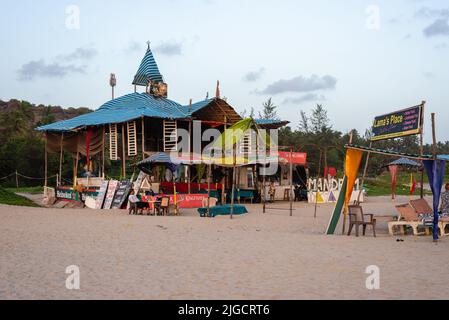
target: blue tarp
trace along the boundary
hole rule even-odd
[[[151,169],[152,165],[164,164],[162,165],[164,165],[173,172],[175,172],[180,162],[176,159],[171,158],[169,155],[163,152],[159,152],[145,159],[137,164],[138,168],[144,172],[148,174],[151,174]]]
[[[400,158],[390,163],[389,165],[398,165],[413,166],[420,167],[421,165],[420,163],[410,159],[406,158]]]
[[[438,215],[440,199],[441,191],[444,182],[446,162],[443,160],[425,160],[423,163],[429,178],[429,182],[433,195],[433,210],[434,214],[433,227],[433,239],[436,240],[438,239],[438,221],[439,217]]]

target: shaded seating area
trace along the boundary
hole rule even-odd
[[[233,204],[235,205],[224,205],[212,207],[209,208],[209,217],[215,217],[221,215],[230,215],[231,213],[231,209],[233,206],[233,214],[236,215],[242,215],[248,213],[248,212],[245,206],[241,205]],[[206,207],[202,207],[204,208],[199,208],[198,211],[201,217],[206,217],[207,215],[208,208]]]

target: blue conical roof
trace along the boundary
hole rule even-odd
[[[163,82],[163,78],[159,71],[159,70],[148,42],[148,48],[146,53],[134,78],[133,85],[148,86],[151,80],[156,83]]]

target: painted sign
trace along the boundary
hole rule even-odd
[[[138,176],[133,185],[133,189],[135,193],[135,194],[139,193],[142,183],[144,179],[147,175],[142,171],[140,171]]]
[[[292,163],[296,165],[306,165],[307,161],[307,153],[293,152],[292,151],[291,160],[292,158]],[[279,161],[282,162],[290,163],[290,152],[285,152],[279,151],[278,153]]]
[[[93,197],[93,198],[97,197],[98,191],[94,189],[89,189],[82,192],[80,198],[78,193],[74,191],[71,187],[57,187],[56,190],[56,198],[71,201],[85,201],[88,196]]]
[[[389,139],[417,134],[421,133],[423,120],[423,105],[417,106],[402,110],[392,113],[376,117],[372,129],[373,136],[370,140],[375,141]]]
[[[202,206],[203,200],[208,198],[208,194],[178,194],[177,197],[177,202],[178,208],[201,208]],[[156,197],[150,196],[144,196],[142,201],[149,201],[147,202],[153,201],[157,198]],[[163,195],[170,198],[170,204],[174,205],[174,195]]]
[[[321,178],[319,179],[309,179],[307,184],[308,190],[308,199],[309,203],[328,203],[337,202],[339,196],[342,189],[343,184],[344,180],[332,178],[333,179],[325,179]],[[351,202],[358,199],[359,192],[353,192],[351,198]],[[357,179],[354,187],[354,191],[360,191],[359,179]],[[363,203],[364,199],[363,191],[360,195],[360,201]]]
[[[132,187],[132,183],[128,180],[124,180],[119,183],[118,187],[113,200],[111,208],[114,209],[120,209],[125,201],[126,201]]]
[[[115,180],[111,180],[109,183],[108,189],[106,195],[103,207],[103,209],[111,209],[112,204],[118,185],[119,182]]]
[[[103,205],[108,187],[109,183],[109,181],[103,181],[101,184],[95,204],[95,209],[101,209]]]

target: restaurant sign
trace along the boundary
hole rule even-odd
[[[371,140],[374,141],[389,139],[417,134],[421,133],[423,121],[423,105],[419,105],[392,113],[376,117],[373,126],[372,131],[373,135]]]

